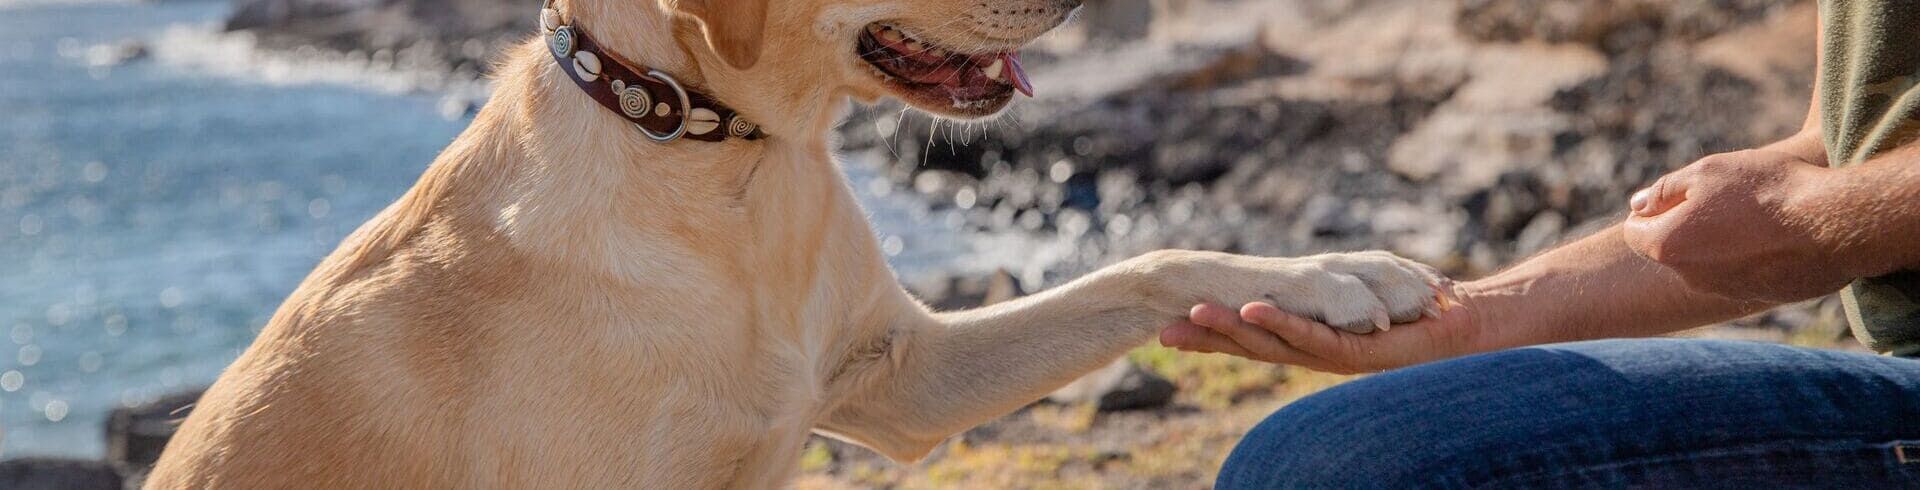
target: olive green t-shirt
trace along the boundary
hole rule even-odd
[[[1825,25],[1820,95],[1824,138],[1831,165],[1837,168],[1858,164],[1882,152],[1912,143],[1920,132],[1920,0],[1823,0],[1820,14]],[[1840,293],[1855,337],[1875,351],[1901,356],[1920,356],[1920,271],[1908,270],[1884,276],[1857,280]]]

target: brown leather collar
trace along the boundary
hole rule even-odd
[[[579,27],[564,24],[557,9],[548,0],[543,7],[540,20],[551,54],[573,81],[594,100],[632,123],[644,134],[655,141],[668,142],[681,138],[717,142],[732,138],[756,140],[766,136],[758,126],[706,94],[688,89],[666,73],[656,69],[633,67],[618,56],[601,48]]]

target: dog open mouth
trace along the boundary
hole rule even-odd
[[[925,109],[973,115],[984,115],[997,111],[1009,101],[1015,91],[1031,97],[1033,90],[1021,66],[1017,51],[982,53],[960,53],[913,37],[893,26],[876,22],[867,27],[857,43],[858,55],[876,71],[876,75],[901,94],[902,98]]]

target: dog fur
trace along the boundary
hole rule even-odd
[[[1437,274],[1384,252],[1267,259],[1183,250],[1144,254],[1040,294],[974,311],[931,313],[899,287],[831,154],[831,130],[849,101],[895,96],[853,53],[853,39],[868,23],[891,20],[943,45],[989,52],[1023,45],[1070,16],[1076,0],[560,0],[558,8],[613,52],[674,74],[753,118],[773,137],[757,141],[653,143],[574,87],[536,38],[506,52],[492,100],[403,197],[352,234],[288,298],[256,340],[199,401],[146,483],[151,488],[766,488],[786,482],[809,431],[827,432],[900,461],[917,460],[950,435],[1028,404],[1145,341],[1197,303],[1265,301],[1345,327],[1415,317],[1432,306]],[[923,110],[955,116],[952,108],[909,99]]]

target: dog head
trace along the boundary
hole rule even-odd
[[[923,111],[948,118],[971,119],[993,116],[1009,105],[1015,93],[1032,91],[1019,64],[1017,50],[1066,20],[1079,6],[1082,0],[659,0],[670,12],[697,21],[699,33],[682,34],[682,47],[695,52],[708,84],[736,107],[755,112],[784,114],[807,113],[791,104],[850,96],[868,103],[891,96]]]

